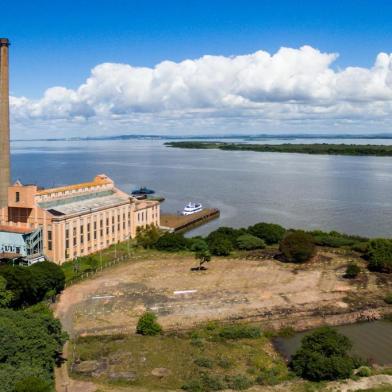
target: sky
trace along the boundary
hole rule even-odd
[[[90,1],[4,1],[0,36],[10,38],[11,117],[13,138],[88,136],[141,133],[182,135],[280,133],[367,133],[390,132],[392,127],[392,2],[379,0],[311,1],[190,0]]]

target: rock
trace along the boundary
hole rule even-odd
[[[135,372],[110,372],[108,376],[109,379],[113,381],[135,381],[137,377]]]
[[[171,371],[169,369],[165,368],[154,368],[151,372],[152,375],[158,378],[162,378],[167,376],[170,375]]]
[[[97,370],[99,366],[99,362],[94,360],[90,360],[88,361],[82,361],[79,363],[74,365],[74,366],[73,370],[78,373],[85,374],[90,374]]]

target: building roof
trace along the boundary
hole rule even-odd
[[[59,203],[58,205],[52,205],[46,210],[51,214],[59,217],[68,215],[81,214],[95,210],[112,207],[120,205],[129,203],[130,199],[121,195],[121,194],[114,192],[115,193],[101,195],[97,194],[93,194],[91,197],[87,197],[83,199],[76,199],[76,197],[74,202],[70,201],[63,204]]]
[[[26,226],[22,227],[20,226],[14,226],[0,225],[0,232],[15,233],[22,234],[26,234],[30,233],[35,230],[31,228]]]
[[[68,190],[69,191],[86,188],[97,186],[99,185],[112,184],[112,180],[111,180],[105,175],[97,175],[94,179],[93,181],[76,184],[53,188],[39,190],[36,195],[42,195],[49,194],[57,192],[64,192]]]

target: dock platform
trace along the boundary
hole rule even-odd
[[[206,223],[210,220],[218,218],[220,214],[220,210],[215,208],[210,209],[204,209],[201,211],[190,215],[170,214],[161,213],[160,227],[165,230],[168,230],[172,232],[183,232]]]

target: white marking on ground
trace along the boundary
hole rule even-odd
[[[174,295],[189,294],[197,292],[197,290],[180,290],[178,291],[174,291],[173,293]]]

